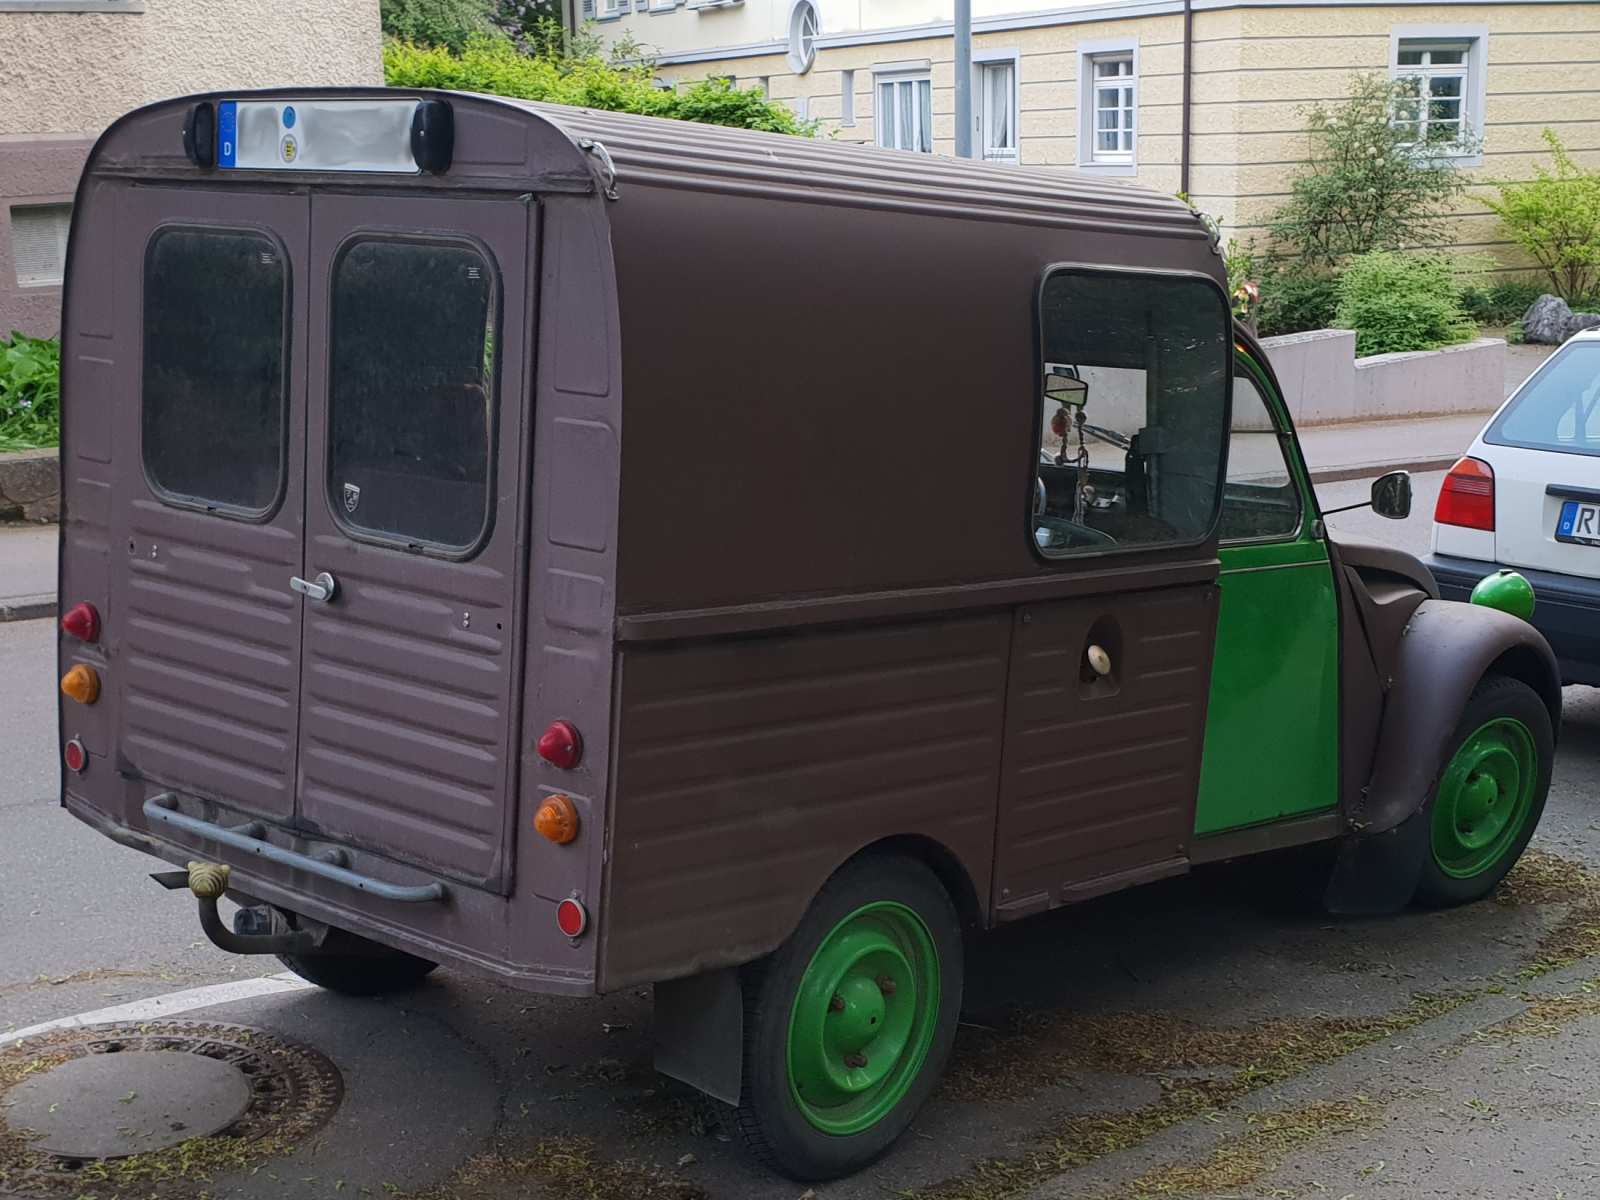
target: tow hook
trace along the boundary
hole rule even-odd
[[[151,878],[171,891],[186,887],[197,897],[200,923],[208,938],[221,949],[235,954],[275,954],[304,955],[318,951],[328,931],[326,925],[317,930],[291,930],[280,917],[272,922],[272,933],[239,933],[224,926],[216,903],[229,889],[231,869],[228,865],[190,861],[187,871],[156,872]],[[253,909],[254,901],[245,911]]]

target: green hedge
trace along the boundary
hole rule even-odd
[[[1336,326],[1357,331],[1357,356],[1406,351],[1430,350],[1471,340],[1476,334],[1476,325],[1462,309],[1460,289],[1454,281],[1453,264],[1445,256],[1426,254],[1405,255],[1389,251],[1373,251],[1350,259],[1338,282],[1339,303],[1335,318]]]

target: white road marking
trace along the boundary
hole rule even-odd
[[[40,1034],[60,1029],[77,1028],[104,1023],[151,1021],[198,1009],[266,995],[310,989],[316,986],[287,971],[276,974],[186,990],[52,1020],[0,1035],[0,1047]]]

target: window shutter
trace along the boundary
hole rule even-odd
[[[37,286],[63,283],[67,243],[72,211],[72,204],[16,206],[10,212],[15,266],[18,286]]]
[[[582,19],[587,20],[592,20],[596,18],[596,0],[581,0],[580,13]]]

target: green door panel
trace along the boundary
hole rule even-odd
[[[1338,776],[1337,604],[1331,567],[1323,542],[1300,540],[1278,544],[1225,546],[1221,549],[1221,601],[1195,832],[1205,834],[1335,807]]]

